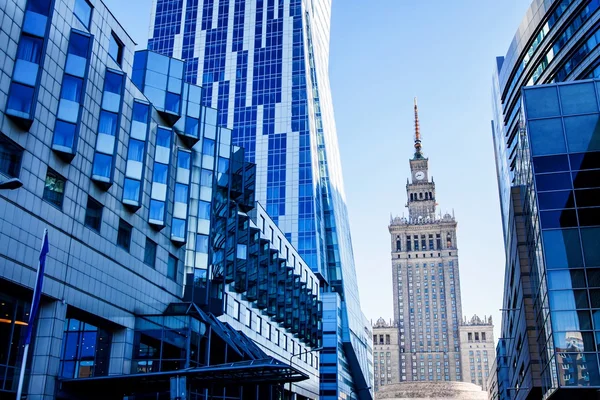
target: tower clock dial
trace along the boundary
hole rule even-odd
[[[416,180],[422,181],[425,177],[425,172],[421,171],[417,171],[414,176]]]

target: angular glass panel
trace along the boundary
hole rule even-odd
[[[600,121],[598,113],[591,115],[587,115],[570,117],[564,118],[565,129],[569,151],[574,152],[600,151]]]
[[[77,123],[79,115],[80,103],[73,101],[65,99],[61,99],[59,103],[58,113],[57,116],[61,119],[73,123]]]
[[[182,79],[172,78],[174,77],[169,77],[167,90],[172,93],[177,93],[177,94],[181,93],[182,85],[183,82]]]
[[[569,161],[567,155],[559,155],[555,156],[533,157],[534,172],[537,174],[541,173],[556,172],[569,171]]]
[[[155,163],[154,165],[153,178],[153,182],[165,184],[167,183],[168,169],[168,165],[163,164],[159,163]]]
[[[178,153],[178,157],[177,164],[178,168],[188,169],[189,170],[190,169],[191,159],[191,153],[186,151],[179,151]]]
[[[170,66],[169,75],[176,78],[183,79],[184,62],[183,61],[171,58],[170,61]]]
[[[163,73],[165,75],[167,75],[169,70],[169,58],[167,57],[151,51],[147,51],[148,61],[147,65],[149,70],[151,70]]]
[[[22,60],[17,59],[15,65],[13,77],[13,81],[17,82],[32,86],[36,85],[39,68],[39,65],[34,63]]]
[[[156,108],[160,110],[164,109],[165,99],[166,93],[164,90],[155,88],[151,86],[146,86],[144,89],[144,94],[153,105]]]
[[[548,289],[561,289],[584,288],[587,286],[585,278],[584,270],[580,269],[576,269],[572,270],[554,270],[548,271]],[[600,273],[599,278],[600,280]]]
[[[600,208],[596,207],[594,208],[582,208],[578,209],[578,217],[580,226],[600,226]]]
[[[537,120],[529,121],[528,125],[529,129],[528,130],[533,156],[548,155],[555,154],[566,153],[566,147],[561,118],[554,118],[552,119]]]
[[[199,235],[196,235],[196,251],[202,253],[208,253],[209,241],[209,237],[206,235],[197,234]]]
[[[166,95],[165,106],[165,110],[168,111],[178,114],[180,113],[181,100],[181,96],[180,95],[167,92]]]
[[[534,89],[524,91],[527,119],[535,118],[550,117],[560,115],[558,96],[556,87],[537,87]]]
[[[28,0],[26,10],[35,12],[36,13],[47,16],[49,15],[49,9],[51,2],[52,1],[46,0]]]
[[[140,186],[140,181],[135,180],[126,178],[124,182],[124,190],[123,197],[125,200],[129,200],[138,204],[139,200]]]
[[[129,143],[128,154],[128,160],[138,161],[139,162],[143,162],[145,146],[145,143],[141,141],[133,139],[131,139]]]
[[[88,58],[89,51],[90,37],[73,32],[70,38],[68,50],[68,53],[84,58]],[[77,0],[77,2],[87,2],[84,0]]]
[[[171,144],[171,131],[162,128],[158,128],[156,138],[156,146],[160,146],[168,148],[170,148]]]
[[[199,121],[197,118],[194,118],[187,116],[185,122],[185,133],[190,136],[197,137],[198,137],[198,133]]]
[[[600,152],[588,152],[590,153],[570,154],[569,156],[572,170],[598,169],[600,169]]]
[[[215,155],[215,141],[210,139],[203,139],[203,146],[202,150],[203,154],[213,156]]]
[[[572,189],[571,177],[569,173],[559,173],[555,174],[535,175],[536,187],[538,192],[556,190]]]
[[[175,202],[187,204],[189,196],[189,189],[187,185],[182,185],[184,184],[177,183],[175,186]]]
[[[573,191],[557,191],[555,192],[544,192],[538,194],[538,200],[540,209],[543,210],[557,209],[574,208],[575,204],[573,195]]]
[[[104,85],[104,91],[114,93],[120,96],[122,91],[123,78],[123,74],[118,74],[111,71],[107,71],[106,73]]]
[[[554,331],[576,331],[588,329],[591,329],[591,320],[589,311],[559,311],[551,313],[552,327]]]
[[[186,237],[185,230],[186,224],[185,220],[176,218],[172,218],[172,226],[171,235],[174,237],[180,238],[184,238]]]
[[[156,221],[164,221],[164,209],[165,205],[164,202],[152,199],[150,202],[150,206],[149,219]]]
[[[145,81],[146,85],[159,89],[163,90],[163,91],[167,89],[168,76],[164,74],[152,71],[151,69],[146,71]]]
[[[137,102],[134,102],[133,107],[133,120],[147,124],[148,122],[149,106],[146,104],[141,103]]]
[[[593,267],[600,266],[600,251],[597,250],[600,249],[600,228],[581,228],[581,237],[583,246],[584,256],[586,267]]]
[[[559,90],[562,106],[563,115],[576,114],[580,114],[597,112],[598,110],[595,92],[593,83],[589,83],[583,83],[564,85],[559,86]]]
[[[121,65],[122,61],[123,51],[123,44],[113,32],[109,39],[109,47],[108,51],[109,55],[117,64]]]
[[[596,170],[588,170],[584,171],[572,172],[573,178],[573,184],[576,189],[582,188],[591,188],[600,187],[600,171]]]
[[[53,145],[62,147],[69,150],[73,150],[75,136],[76,126],[75,124],[68,123],[57,119],[54,132]]]
[[[31,114],[33,100],[34,90],[32,87],[26,86],[13,82],[12,81],[10,88],[10,93],[7,105],[7,111],[10,111],[10,114],[29,119],[32,118]]]
[[[92,173],[94,177],[103,177],[110,180],[112,165],[112,156],[100,153],[96,153],[94,158],[93,169]]]
[[[75,0],[74,13],[77,17],[83,24],[88,29],[90,21],[92,9],[91,5],[85,0]]]
[[[82,88],[83,84],[83,79],[69,75],[65,74],[63,80],[61,91],[61,99],[64,99],[78,103],[81,103]]]
[[[203,169],[202,168],[201,177],[201,186],[212,187],[213,181],[213,172],[209,170]]]
[[[547,269],[570,268],[583,268],[583,262],[578,229],[566,229],[564,230],[550,230],[542,232],[546,265]]]
[[[100,113],[98,132],[101,133],[113,136],[116,136],[118,115],[113,113],[102,110]]]
[[[46,29],[48,17],[37,12],[28,10],[25,14],[25,18],[23,24],[23,32],[24,32],[40,37],[44,37]]]
[[[563,210],[561,211],[541,211],[540,216],[542,229],[565,228],[571,227],[575,227],[578,225],[577,220],[577,215],[575,210]]]
[[[211,202],[199,201],[198,214],[198,218],[201,219],[206,220],[210,220],[210,212]]]

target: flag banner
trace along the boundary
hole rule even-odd
[[[38,312],[41,299],[42,290],[46,260],[49,250],[48,231],[45,230],[39,258],[39,266],[37,274],[36,284],[34,291],[28,324],[25,344],[30,344],[32,335],[33,324]]]

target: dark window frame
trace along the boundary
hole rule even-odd
[[[131,241],[133,234],[133,226],[126,221],[121,218],[120,217],[117,235],[117,246],[121,247],[124,251],[130,252],[131,248]],[[127,234],[128,238],[121,237],[121,234]],[[126,239],[127,243],[124,243]]]
[[[43,200],[57,208],[61,210],[63,206],[64,202],[65,190],[67,182],[67,179],[52,169],[48,167],[44,184],[44,190],[42,196]],[[62,180],[63,184],[62,191],[60,198],[60,202],[58,202],[49,197],[50,193],[59,193],[52,190],[48,190],[47,181],[49,177],[53,177],[57,180]]]
[[[101,229],[102,222],[103,206],[100,202],[88,195],[88,198],[84,220],[84,225],[89,228],[99,233],[100,233]],[[97,217],[98,221],[97,228],[90,220],[94,216],[89,216],[88,211],[90,208],[90,203],[95,206],[98,206],[99,212],[99,216]]]
[[[19,178],[20,172],[23,157],[24,149],[12,140],[6,136],[0,133],[0,174],[12,178]],[[18,162],[8,159],[15,156],[18,158]],[[13,152],[5,152],[2,150],[6,148],[9,150],[13,150]],[[8,166],[5,171],[3,166],[5,161],[6,162]],[[7,155],[6,160],[4,158],[5,153]]]
[[[119,66],[122,66],[124,50],[125,47],[123,43],[119,37],[118,37],[114,31],[112,31],[109,40],[108,54],[110,58],[114,60]],[[111,39],[114,40],[117,46],[117,52],[116,57],[118,58],[113,57],[113,54],[111,54]]]
[[[145,264],[153,268],[155,268],[156,264],[156,258],[158,246],[157,243],[150,239],[151,238],[146,237],[146,240],[144,250],[144,264]],[[149,252],[149,248],[153,248],[151,258],[152,258],[150,261]]]
[[[73,13],[78,20],[84,25],[86,29],[90,29],[90,26],[93,14],[94,8],[92,4],[87,0],[75,0],[75,5],[73,11]],[[83,21],[77,13],[76,11],[77,9],[77,4],[78,2],[82,2],[88,5],[89,7],[89,15],[87,23]]]
[[[170,253],[168,257],[167,268],[167,277],[173,281],[177,281],[178,266],[178,262],[179,262],[178,258],[174,256]],[[172,270],[171,266],[171,262],[173,262],[173,264],[174,268]]]

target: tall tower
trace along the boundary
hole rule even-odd
[[[423,155],[417,102],[415,98],[415,125],[414,156],[409,160],[411,176],[407,182],[407,205],[409,212],[408,218],[398,217],[392,219],[390,225],[394,302],[394,317],[398,326],[399,348],[400,381],[461,381],[461,365],[459,327],[462,318],[457,244],[456,235],[457,222],[451,214],[436,215],[436,201],[435,184],[429,173],[428,159]]]
[[[154,0],[150,29],[149,49],[188,61],[184,80],[203,86],[203,105],[218,109],[218,123],[232,130],[232,144],[244,147],[247,160],[256,163],[256,198],[318,276],[322,277],[324,312],[338,322],[324,327],[324,343],[329,344],[322,352],[339,356],[321,358],[321,373],[328,374],[321,386],[321,399],[370,399],[370,355],[370,337],[360,305],[329,81],[328,71],[331,0]]]

